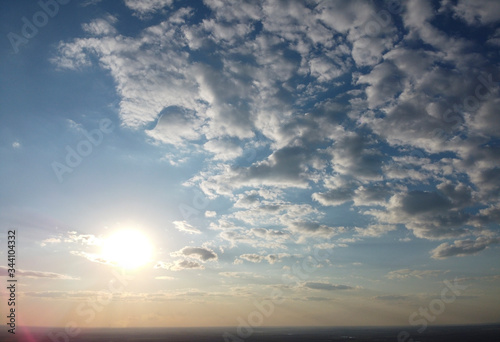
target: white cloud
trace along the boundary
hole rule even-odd
[[[153,138],[164,143],[176,145],[180,144],[186,140],[189,141],[199,139],[201,135],[197,128],[201,126],[202,121],[193,111],[183,108],[175,106],[165,108],[161,111],[156,126],[152,129],[145,132]]]
[[[210,218],[218,216],[216,215],[218,214],[214,211],[206,211],[205,213],[205,217],[209,217]]]
[[[82,25],[83,30],[91,35],[96,36],[112,36],[117,34],[117,30],[111,25],[117,22],[117,18],[109,15],[105,18],[95,19],[88,23]]]
[[[234,142],[225,140],[213,139],[215,140],[211,140],[204,144],[204,149],[214,154],[215,154],[215,159],[224,161],[233,159],[241,155],[243,151],[240,145]]]
[[[172,222],[177,230],[191,234],[201,234],[202,232],[198,229],[194,227],[185,221],[174,221]]]
[[[47,238],[49,239],[45,239],[40,242],[40,246],[44,247],[45,246],[48,244],[53,244],[60,243],[63,241],[59,238]]]
[[[161,9],[165,7],[170,7],[175,0],[124,0],[125,5],[140,15],[143,15],[151,13]]]

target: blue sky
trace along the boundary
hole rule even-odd
[[[261,325],[420,325],[409,317],[439,296],[447,281],[467,288],[429,323],[483,323],[498,320],[500,191],[499,164],[499,89],[500,3],[493,1],[241,1],[195,1],[155,0],[30,2],[25,0],[2,4],[0,127],[1,178],[0,221],[4,231],[16,227],[18,234],[19,299],[25,309],[22,320],[25,325],[63,326],[70,320],[81,326],[233,326],[256,310],[253,303],[274,298],[275,311]],[[75,309],[106,292],[107,283],[118,269],[134,278],[91,318]],[[147,255],[140,267],[121,269],[119,245],[137,255]],[[131,228],[149,241],[132,248],[121,238]],[[48,306],[51,315],[39,316]]]

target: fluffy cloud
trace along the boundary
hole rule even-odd
[[[196,129],[201,125],[201,121],[194,112],[187,109],[176,106],[171,106],[162,110],[155,127],[153,129],[146,132],[150,137],[162,142],[172,144],[179,144],[186,140],[194,140],[199,138],[200,134]]]

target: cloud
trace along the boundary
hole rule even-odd
[[[409,299],[411,297],[404,295],[381,295],[380,296],[376,296],[373,298],[377,300],[388,301],[404,301]]]
[[[219,139],[214,139],[209,141],[203,145],[206,150],[214,154],[216,160],[230,160],[235,158],[241,155],[243,151],[240,145],[232,141],[225,140]]]
[[[403,91],[403,73],[392,63],[388,61],[374,67],[369,74],[361,76],[358,80],[358,84],[370,84],[366,87],[365,91],[367,98],[368,108],[375,108],[387,102],[395,99],[396,95]]]
[[[164,143],[176,145],[181,143],[187,140],[187,141],[199,139],[201,135],[197,128],[202,125],[202,120],[191,110],[177,106],[170,106],[161,110],[156,126],[151,130],[145,132],[153,138]]]
[[[262,278],[264,277],[260,275],[255,273],[249,272],[220,272],[219,274],[225,277],[230,278],[247,279]]]
[[[337,206],[352,200],[354,196],[354,189],[347,187],[337,188],[329,190],[323,193],[313,193],[312,198],[321,204],[325,206]]]
[[[59,238],[47,238],[49,239],[45,239],[40,242],[40,246],[43,247],[47,245],[48,244],[53,244],[60,243],[63,241]]]
[[[15,274],[17,276],[29,278],[44,278],[49,279],[72,280],[78,280],[81,279],[67,275],[51,272],[38,271],[28,270],[16,269]],[[0,266],[0,276],[9,276],[8,268],[4,266]]]
[[[108,297],[109,293],[97,291],[27,291],[23,294],[30,297],[44,298],[48,298],[52,300],[55,299],[61,299],[82,300],[88,300],[89,298],[104,297]]]
[[[442,274],[445,272],[438,270],[418,270],[402,269],[401,269],[389,272],[386,276],[390,279],[404,279],[414,277],[421,279],[421,278],[430,277],[434,277]]]
[[[174,221],[172,222],[177,230],[191,234],[201,234],[202,232],[198,229],[194,227],[185,221]]]
[[[93,246],[94,245],[99,245],[103,242],[102,241],[101,239],[92,234],[79,234],[76,232],[67,232],[67,234],[65,238],[64,237],[64,242],[69,243],[77,243],[81,245]]]
[[[174,271],[180,271],[186,269],[204,269],[204,266],[197,262],[193,261],[179,259],[173,262],[174,263],[159,262],[156,264],[154,268],[160,268],[169,270]]]
[[[331,227],[315,222],[298,221],[300,222],[293,222],[288,228],[292,234],[297,234],[302,238],[298,239],[300,240],[307,237],[314,237],[329,238],[338,234],[344,232],[344,227]]]
[[[287,232],[280,230],[276,230],[261,228],[253,228],[249,231],[255,236],[264,239],[264,240],[281,241],[285,240],[289,238],[289,234]]]
[[[205,217],[209,217],[210,218],[218,216],[216,215],[218,214],[214,211],[206,211],[205,213]]]
[[[82,25],[83,30],[91,35],[96,36],[112,36],[117,34],[117,30],[111,25],[117,22],[117,18],[110,15],[105,18],[101,18],[93,20],[90,22]]]
[[[158,276],[153,279],[160,280],[172,280],[176,279],[176,278],[168,276]]]
[[[380,237],[398,227],[405,227],[417,237],[430,240],[470,239],[475,232],[496,221],[498,204],[500,148],[495,142],[500,131],[497,117],[500,89],[493,75],[498,75],[498,66],[491,51],[499,35],[494,25],[499,19],[496,1],[408,1],[395,8],[386,3],[359,1],[335,2],[296,2],[207,0],[201,13],[172,0],[125,1],[125,5],[143,20],[161,11],[154,21],[142,20],[143,28],[132,36],[123,35],[117,18],[109,16],[84,24],[84,37],[60,43],[54,62],[60,69],[85,69],[94,63],[108,72],[115,82],[119,100],[119,117],[123,126],[145,133],[148,143],[173,150],[163,154],[174,165],[194,157],[201,166],[184,185],[199,187],[209,199],[223,197],[229,208],[217,212],[218,222],[210,222],[210,229],[219,230],[217,238],[232,246],[288,248],[291,235],[301,242],[308,238],[328,239],[341,233],[349,234],[353,244],[362,236]],[[349,231],[326,219],[331,211],[324,206],[345,206],[356,222],[368,222]],[[461,23],[484,36],[485,45],[470,35],[456,34],[436,23],[444,18]],[[436,257],[465,246],[448,244],[440,245]],[[193,233],[200,231],[183,221],[176,221],[178,230]],[[481,249],[482,243],[475,242],[470,250]],[[91,242],[75,236],[72,241]],[[206,217],[213,218],[215,213],[207,210]]]
[[[70,254],[77,256],[82,257],[92,262],[94,262],[107,265],[113,265],[116,263],[104,257],[99,254],[92,253],[88,253],[83,251],[70,251]]]
[[[283,258],[291,256],[288,254],[284,253],[281,253],[277,254],[270,254],[266,255],[256,254],[243,254],[239,256],[240,257],[234,260],[236,264],[241,262],[241,259],[249,261],[255,263],[259,263],[265,260],[266,261],[270,264],[275,264],[273,263],[280,262]]]
[[[500,238],[494,237],[479,237],[474,240],[469,239],[467,240],[457,240],[452,243],[443,243],[431,251],[431,257],[435,259],[443,259],[454,256],[462,256],[473,255],[487,248],[491,245],[500,243]]]
[[[356,233],[357,236],[368,237],[379,237],[391,231],[397,230],[395,225],[370,225],[365,228],[361,228],[357,227],[355,229]]]
[[[466,21],[470,25],[485,25],[495,23],[500,21],[500,5],[497,1],[491,0],[480,0],[472,2],[461,0],[459,0],[456,6],[453,7],[453,10],[456,16]]]
[[[353,287],[346,285],[337,285],[328,283],[318,282],[307,282],[303,284],[303,288],[304,287],[315,290],[333,291],[340,290],[345,290],[354,289]]]
[[[124,0],[126,6],[137,13],[140,16],[147,14],[157,11],[165,7],[170,7],[175,0]]]
[[[215,252],[207,248],[199,247],[185,247],[180,250],[175,252],[170,253],[173,256],[182,256],[194,258],[204,262],[206,261],[213,260],[217,260],[218,256]]]
[[[442,192],[434,191],[424,191],[416,190],[393,195],[387,203],[385,211],[372,209],[365,212],[377,218],[381,223],[390,224],[405,224],[407,228],[412,230],[416,237],[430,239],[441,239],[457,237],[466,235],[470,233],[469,229],[465,226],[471,221],[471,215],[463,210],[464,205],[468,203],[470,196],[470,189],[460,185],[454,186],[448,183],[443,183],[437,187]]]

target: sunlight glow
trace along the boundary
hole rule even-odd
[[[143,266],[151,260],[152,252],[153,247],[146,236],[138,230],[121,230],[105,239],[102,245],[102,257],[109,261],[110,263],[123,268],[132,269]]]

